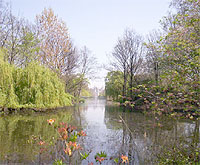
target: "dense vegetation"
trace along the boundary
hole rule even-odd
[[[180,111],[186,113],[189,118],[199,114],[200,100],[200,25],[200,1],[194,0],[173,0],[171,3],[172,11],[170,14],[162,19],[161,24],[163,28],[162,31],[154,31],[145,39],[132,30],[127,29],[122,37],[118,41],[113,51],[111,64],[113,69],[107,74],[106,81],[106,95],[120,102],[126,106],[149,110],[152,109],[156,111],[160,114],[165,113],[170,113],[173,115]]]
[[[47,68],[36,63],[30,63],[24,68],[18,68],[12,65],[11,66],[8,62],[4,62],[1,58],[0,69],[1,74],[0,81],[0,105],[4,107],[12,108],[23,107],[54,107],[71,105],[71,95],[65,93],[65,87],[63,82],[58,78],[57,74],[51,71]]]
[[[64,21],[63,21],[55,14],[51,8],[43,10],[41,14],[37,15],[35,23],[31,23],[24,18],[19,18],[13,15],[10,5],[0,1],[0,48],[1,52],[0,59],[0,107],[14,108],[19,107],[38,107],[42,108],[47,107],[54,107],[70,105],[75,102],[78,102],[81,95],[89,95],[88,90],[89,79],[93,77],[94,65],[96,65],[96,59],[90,56],[91,52],[85,47],[78,49],[72,42],[68,30]]]

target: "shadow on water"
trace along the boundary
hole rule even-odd
[[[187,150],[188,154],[193,151],[193,148],[198,148],[200,144],[199,139],[200,135],[199,121],[181,120],[175,120],[164,116],[159,117],[143,115],[142,113],[125,111],[121,108],[114,106],[106,105],[106,100],[102,99],[88,99],[86,102],[78,107],[69,108],[65,110],[52,113],[42,114],[17,115],[5,116],[1,116],[0,121],[0,163],[40,163],[42,162],[51,163],[57,158],[54,152],[51,156],[47,155],[42,157],[38,154],[39,150],[35,145],[28,143],[33,136],[40,136],[48,142],[55,134],[55,130],[48,126],[46,120],[53,117],[58,123],[62,121],[70,123],[85,131],[87,135],[84,139],[80,140],[85,151],[90,153],[88,158],[90,162],[95,162],[94,157],[97,152],[103,151],[107,153],[109,159],[104,164],[114,164],[113,158],[123,155],[128,155],[130,164],[156,164],[159,158],[163,156],[162,154],[175,148],[182,150]],[[81,161],[79,155],[76,158],[76,164],[88,164],[86,160]]]

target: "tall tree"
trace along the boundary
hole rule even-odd
[[[11,64],[14,64],[20,67],[21,67],[25,66],[29,62],[36,58],[36,56],[38,49],[38,41],[35,35],[34,29],[34,25],[31,24],[23,18],[19,18],[13,15],[11,9],[12,8],[8,5],[3,5],[0,9],[0,39],[1,37],[0,43],[0,47],[4,49],[5,53],[5,57],[7,61]]]
[[[66,86],[67,92],[70,92],[70,90],[74,89],[73,92],[75,97],[79,98],[81,93],[81,91],[83,87],[87,87],[90,79],[95,78],[94,73],[96,73],[95,68],[97,67],[97,63],[96,58],[92,56],[91,52],[85,45],[78,53],[78,60],[77,58],[78,64],[77,69],[75,74],[73,74],[65,76]]]
[[[124,37],[125,45],[125,49],[127,50],[127,54],[129,58],[128,63],[129,79],[129,83],[130,97],[133,98],[133,93],[132,89],[135,81],[136,85],[137,83],[136,74],[138,74],[140,68],[143,60],[142,56],[143,54],[143,44],[142,37],[132,30],[126,30],[125,33]]]
[[[159,42],[161,38],[161,33],[155,30],[148,35],[147,39],[147,43],[145,44],[147,49],[146,54],[146,61],[148,72],[151,76],[151,74],[154,75],[154,80],[156,85],[158,86],[160,67],[160,59],[162,55],[162,53],[160,49],[160,44]]]
[[[199,49],[200,37],[200,2],[195,0],[175,0],[172,2],[172,6],[176,8],[178,12],[173,16],[176,18],[173,23],[177,26],[174,28],[168,27],[170,31],[166,36],[162,43],[164,48],[165,53],[166,61],[168,61],[168,65],[172,66],[170,70],[173,72],[174,70],[181,77],[185,77],[187,82],[189,80],[195,81],[199,78],[200,74],[199,64],[200,62]]]
[[[65,22],[60,19],[56,16],[51,8],[47,9],[45,8],[41,14],[36,16],[38,30],[38,34],[41,41],[40,46],[40,50],[41,50],[40,54],[40,58],[41,62],[56,72],[57,72],[61,75],[66,74],[66,72],[68,72],[74,68],[71,66],[75,66],[74,53],[74,49],[71,41],[70,40],[68,29],[66,26]]]
[[[39,44],[40,42],[37,36],[36,37],[35,26],[27,23],[27,25],[23,27],[21,33],[22,33],[21,40],[22,41],[20,45],[19,46],[19,57],[17,61],[17,64],[22,67],[26,67],[28,64],[29,63],[33,61],[38,60],[38,56],[40,48],[39,49]]]
[[[123,38],[119,38],[115,47],[114,48],[113,52],[112,53],[113,62],[111,64],[115,69],[121,71],[123,74],[123,87],[122,94],[124,101],[127,93],[127,87],[128,71],[128,60],[129,58],[126,47],[125,46],[125,40],[124,42]]]
[[[96,73],[95,68],[97,68],[97,63],[96,58],[92,56],[91,52],[85,45],[80,51],[80,55],[79,72],[80,76],[81,80],[80,78],[80,83],[78,92],[78,96],[80,96],[81,91],[85,81],[84,80],[84,79],[88,79],[89,80],[93,78],[95,73]]]
[[[173,0],[171,6],[178,11],[174,14],[174,20],[173,22],[175,25],[173,29],[169,24],[168,28],[168,32],[161,42],[161,46],[164,53],[163,60],[167,69],[165,71],[165,76],[162,83],[167,85],[165,86],[172,88],[174,93],[178,93],[180,90],[184,95],[184,99],[191,103],[189,109],[191,109],[194,105],[199,107],[200,87],[200,50],[200,23],[199,25],[200,19],[200,1],[194,0]]]
[[[112,54],[113,59],[113,63],[111,64],[115,67],[114,68],[122,72],[123,74],[123,82],[124,80],[123,87],[123,92],[122,94],[124,98],[127,94],[127,83],[129,84],[130,94],[131,98],[132,96],[132,90],[133,85],[136,80],[135,76],[138,72],[140,67],[141,67],[142,61],[143,45],[141,36],[137,35],[133,30],[126,29],[124,34],[122,38],[118,39],[118,41],[116,45]]]

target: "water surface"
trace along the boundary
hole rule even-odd
[[[106,100],[100,99],[88,99],[85,103],[77,107],[70,107],[64,110],[60,110],[56,112],[42,113],[35,113],[11,115],[6,116],[2,115],[0,119],[0,164],[18,163],[33,164],[38,164],[47,163],[52,164],[54,160],[66,156],[62,154],[62,149],[58,149],[60,144],[47,148],[51,151],[45,151],[46,154],[41,151],[41,147],[33,143],[34,137],[40,138],[47,143],[55,142],[57,136],[54,129],[47,124],[47,119],[54,118],[58,124],[61,121],[69,123],[86,132],[87,136],[80,140],[84,150],[80,152],[90,152],[90,155],[87,161],[95,163],[94,157],[97,152],[103,151],[107,153],[109,160],[106,160],[104,164],[114,164],[113,159],[123,154],[129,156],[129,164],[157,164],[159,158],[163,156],[163,154],[175,148],[182,150],[186,150],[186,154],[190,154],[194,148],[199,148],[200,135],[199,121],[183,120],[177,120],[162,116],[153,116],[143,115],[142,113],[125,111],[123,109],[116,106],[107,105]],[[81,161],[80,156],[76,155],[73,159],[72,164],[88,164],[86,160]]]

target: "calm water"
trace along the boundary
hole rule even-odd
[[[44,163],[48,164],[52,164],[54,160],[62,158],[65,160],[62,148],[58,142],[56,146],[50,144],[55,141],[56,137],[55,129],[47,124],[47,119],[52,118],[56,120],[56,123],[62,122],[66,122],[77,127],[79,129],[83,129],[86,133],[88,135],[79,141],[82,145],[84,149],[82,152],[90,152],[89,161],[95,164],[94,157],[97,152],[103,151],[107,153],[109,159],[103,164],[114,164],[113,158],[115,158],[123,154],[129,156],[129,164],[157,164],[158,158],[162,157],[162,153],[169,151],[174,147],[187,152],[186,154],[190,154],[194,148],[200,148],[200,121],[182,120],[174,120],[163,116],[161,117],[149,116],[138,113],[124,111],[118,107],[107,105],[105,100],[89,99],[86,102],[78,107],[72,107],[65,110],[60,110],[56,112],[52,112],[39,114],[35,113],[30,113],[25,115],[19,114],[15,115],[1,116],[0,119],[0,164],[12,164],[16,163],[33,164],[40,164]],[[86,160],[81,161],[79,155],[74,155],[73,161],[71,160],[72,164],[88,164]],[[44,151],[41,151],[41,147],[33,140],[35,139],[44,140],[48,145]]]

